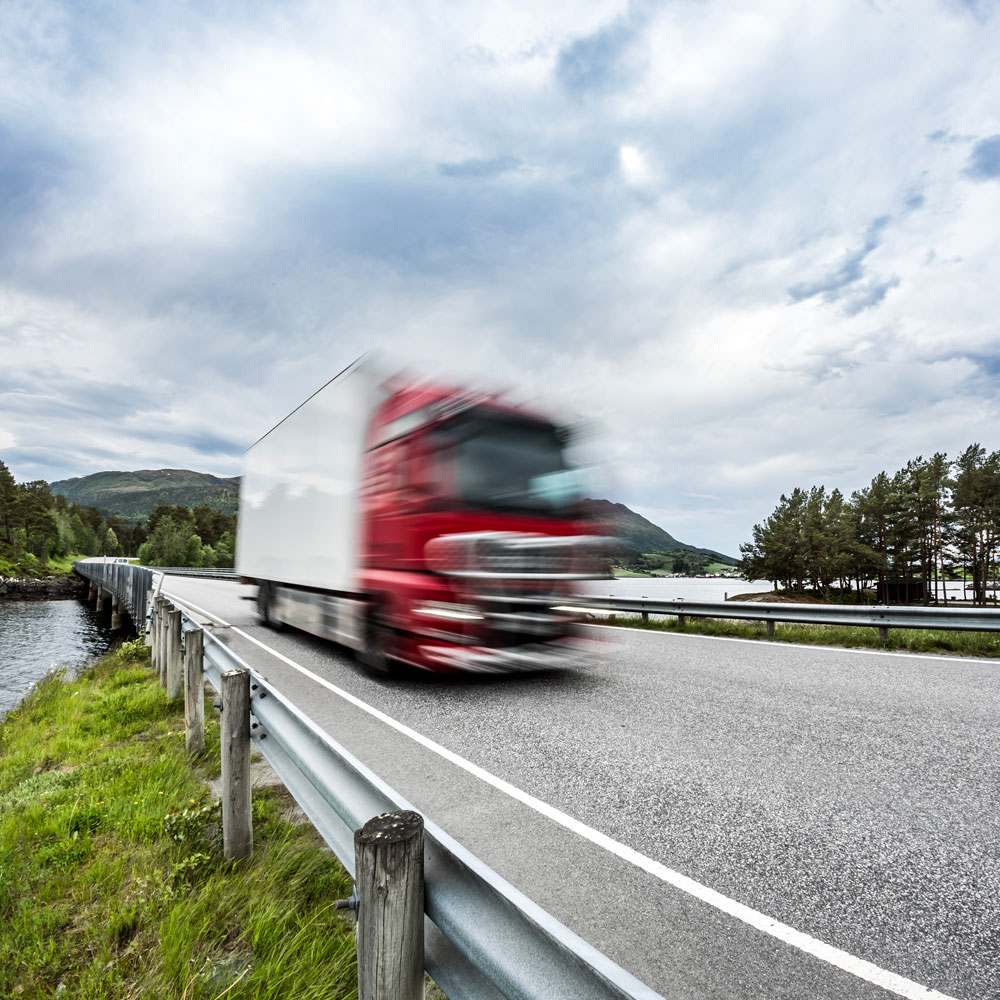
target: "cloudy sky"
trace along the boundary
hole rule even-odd
[[[1000,363],[1000,10],[988,0],[827,0],[514,3],[163,2],[87,4],[5,0],[0,5],[0,455],[18,479],[58,479],[102,470],[177,467],[237,475],[243,449],[315,388],[366,349],[413,367],[475,373],[592,422],[606,465],[598,491],[634,507],[685,541],[734,553],[785,490],[820,483],[849,491],[919,455],[997,443]]]

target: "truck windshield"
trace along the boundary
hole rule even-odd
[[[434,432],[434,444],[450,493],[463,503],[477,507],[565,515],[571,514],[580,497],[579,472],[566,466],[561,438],[557,428],[545,422],[477,409],[461,414],[448,421]]]

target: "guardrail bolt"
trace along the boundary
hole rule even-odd
[[[342,910],[348,910],[354,912],[355,922],[358,918],[359,901],[357,895],[356,885],[352,891],[351,897],[335,901],[335,909]]]

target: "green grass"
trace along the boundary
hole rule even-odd
[[[0,726],[0,997],[173,998],[184,1000],[226,998],[352,998],[357,997],[353,918],[333,908],[336,900],[350,895],[350,879],[308,824],[294,825],[282,818],[289,800],[282,789],[254,790],[254,856],[233,867],[222,858],[218,803],[211,802],[204,776],[218,772],[218,724],[207,711],[207,751],[193,762],[185,758],[182,707],[168,702],[149,671],[147,650],[129,642],[76,681],[49,677]]]
[[[50,575],[56,575],[67,576],[71,574],[73,570],[73,563],[86,557],[79,554],[72,554],[70,555],[55,557],[49,557],[48,561],[47,572]]]
[[[832,646],[881,648],[919,653],[931,653],[981,657],[1000,657],[1000,638],[994,633],[889,628],[887,643],[880,643],[877,629],[869,627],[785,624],[775,623],[775,637],[767,638],[765,623],[723,619],[687,618],[687,624],[681,629],[676,618],[652,619],[645,625],[639,616],[620,615],[593,619],[600,622],[629,628],[777,642]]]
[[[612,571],[615,578],[648,578],[652,575],[648,572],[637,572],[619,567],[613,567]],[[735,569],[732,565],[718,562],[714,562],[706,565],[704,568],[698,570],[699,573],[708,573],[715,574]],[[669,566],[665,566],[653,571],[659,576],[668,575],[671,571]]]
[[[735,567],[731,564],[717,562],[713,562],[705,565],[703,572],[706,573],[716,574],[729,571],[730,572],[734,571]]]
[[[38,579],[48,576],[68,576],[72,573],[73,562],[86,557],[78,554],[47,558],[47,567],[43,568],[40,558],[29,553],[15,561],[5,557],[0,557],[0,576]]]

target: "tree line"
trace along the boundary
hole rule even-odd
[[[707,572],[710,566],[720,561],[718,555],[698,552],[690,549],[672,549],[660,552],[644,553],[630,547],[620,545],[614,548],[613,563],[630,571],[655,575],[697,575]]]
[[[229,567],[234,565],[236,514],[228,515],[204,505],[193,507],[159,505],[145,521],[132,522],[113,515],[104,516],[98,508],[68,503],[65,497],[53,493],[45,480],[17,483],[4,462],[0,460],[0,570],[7,575],[47,568],[49,559],[70,555],[91,556],[128,556],[150,565],[177,566]]]
[[[827,494],[823,485],[784,494],[766,522],[753,526],[753,541],[741,545],[741,573],[748,579],[767,579],[789,590],[811,590],[829,597],[835,584],[843,591],[861,592],[875,582],[883,593],[890,578],[921,582],[925,602],[943,598],[943,580],[966,578],[976,604],[985,604],[988,580],[995,576],[1000,535],[1000,453],[973,443],[952,461],[942,452],[927,460],[917,456],[892,476],[882,471],[865,487],[846,498],[838,488]]]

